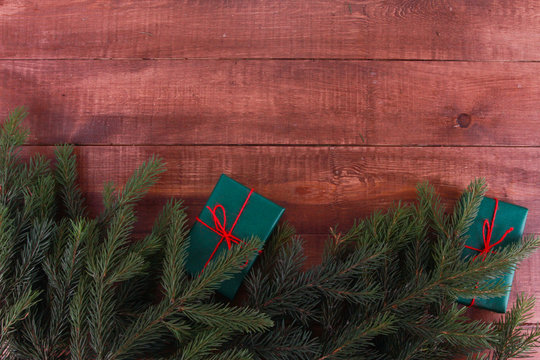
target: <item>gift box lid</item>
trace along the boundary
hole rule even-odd
[[[202,270],[216,248],[221,236],[206,227],[204,223],[214,228],[214,217],[209,209],[215,209],[216,205],[221,205],[226,212],[223,218],[221,210],[216,210],[217,215],[227,231],[234,223],[233,235],[243,241],[255,235],[264,242],[267,240],[283,213],[284,208],[274,203],[224,174],[222,174],[219,179],[199,217],[200,221],[196,221],[190,232],[190,244],[186,266],[187,271],[193,275],[197,274]],[[222,283],[219,292],[232,299],[240,286],[243,279],[253,264],[252,258],[243,270],[233,278]],[[214,254],[214,258],[222,252],[229,250],[224,240]],[[235,243],[231,246],[240,246]]]
[[[467,238],[466,245],[480,250],[484,250],[483,230],[485,219],[491,224],[494,214],[496,204],[497,202],[497,209],[491,235],[490,243],[494,244],[502,238],[509,228],[514,229],[506,235],[501,243],[493,247],[492,251],[496,251],[517,242],[522,238],[529,209],[516,205],[486,197],[485,196],[480,205],[477,216],[466,234]],[[506,295],[497,298],[485,299],[475,299],[474,306],[502,313],[506,312],[510,293],[510,289]],[[465,258],[474,258],[480,252],[469,248],[464,248],[462,255]],[[494,281],[502,280],[509,286],[511,286],[514,275],[513,271]],[[471,304],[472,299],[460,299],[458,301],[463,304],[467,305]],[[475,261],[481,261],[480,257]]]

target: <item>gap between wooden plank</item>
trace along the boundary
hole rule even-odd
[[[409,145],[390,145],[378,144],[372,145],[368,144],[364,145],[360,144],[353,144],[349,145],[343,144],[269,144],[263,143],[259,144],[249,143],[241,144],[243,143],[221,143],[217,144],[209,143],[203,143],[185,144],[181,143],[177,144],[162,144],[158,143],[144,144],[128,144],[118,143],[110,144],[86,143],[82,144],[76,143],[65,143],[79,147],[105,147],[148,146],[171,147],[207,147],[211,146],[220,147],[291,147],[321,148],[319,147],[348,148],[362,148],[366,147],[381,148],[510,148],[521,149],[540,148],[540,145],[455,145],[417,145],[413,144]],[[57,145],[52,143],[28,143],[27,146],[41,146],[46,147]]]
[[[204,60],[213,61],[324,61],[345,61],[388,62],[422,62],[445,63],[538,63],[540,60],[505,60],[489,59],[483,60],[451,59],[416,59],[412,58],[408,59],[404,58],[328,58],[262,58],[222,57],[209,57],[173,58],[144,58],[117,57],[113,58],[0,58],[0,62],[3,61],[206,61]]]

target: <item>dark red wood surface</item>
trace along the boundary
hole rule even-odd
[[[147,231],[156,212],[169,197],[184,198],[192,218],[199,212],[221,172],[226,173],[286,207],[286,217],[305,238],[310,265],[317,262],[329,227],[338,224],[345,229],[354,219],[390,205],[393,201],[414,199],[414,185],[427,179],[434,184],[450,205],[473,177],[486,176],[490,186],[489,195],[530,208],[526,232],[540,234],[540,3],[532,0],[450,0],[438,1],[366,0],[263,1],[253,0],[177,1],[0,0],[0,117],[18,105],[26,105],[31,113],[26,123],[32,133],[24,153],[51,152],[51,145],[68,142],[76,144],[82,185],[92,211],[99,211],[101,187],[107,179],[120,183],[145,159],[155,153],[166,159],[169,170],[139,208],[139,232]],[[522,263],[514,280],[513,299],[520,290],[540,296],[540,253]],[[470,316],[493,320],[497,315],[474,309]],[[532,321],[540,321],[540,304]]]
[[[125,0],[92,1],[82,0],[2,0],[0,12],[0,58],[52,58],[56,59],[77,58],[277,58],[284,59],[313,58],[479,60],[510,60],[521,61],[538,60],[540,53],[540,20],[538,16],[540,4],[534,0],[321,0],[285,0],[275,1],[245,0],[225,1],[157,0],[147,1]]]
[[[66,142],[81,144],[158,144],[162,145],[223,144],[397,145],[538,146],[538,100],[540,96],[540,62],[489,62],[282,60],[192,60],[0,60],[0,84],[3,90],[0,99],[0,108],[8,108],[14,104],[28,104],[32,117],[27,121],[32,131],[31,142],[35,144]]]

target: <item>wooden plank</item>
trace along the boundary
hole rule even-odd
[[[332,147],[330,154],[333,177],[332,183],[336,185],[336,196],[335,201],[338,217],[345,226],[349,226],[355,217],[364,217],[377,208],[384,209],[392,202],[398,200],[410,201],[415,199],[415,185],[427,180],[439,190],[444,201],[451,205],[474,177],[484,177],[489,185],[488,196],[495,197],[501,200],[519,204],[530,209],[525,232],[540,233],[540,197],[538,157],[540,159],[540,148],[524,148],[476,147],[472,148],[458,147],[441,148],[427,147],[416,148],[388,147]]]
[[[82,144],[311,144],[386,145],[439,145],[540,146],[538,131],[540,93],[540,63],[400,62],[376,61],[229,61],[210,60],[190,61],[160,60],[156,61],[0,61],[0,107],[5,115],[8,109],[20,104],[28,104],[31,115],[27,122],[31,130],[30,144],[52,144],[62,142]]]
[[[290,220],[300,233],[309,234],[326,233],[330,227],[338,223],[342,229],[350,226],[356,218],[365,217],[375,210],[388,208],[396,200],[411,201],[415,200],[415,185],[427,180],[439,190],[445,203],[451,205],[474,177],[485,177],[489,185],[488,195],[527,207],[530,211],[525,233],[540,233],[540,189],[538,185],[540,148],[426,147],[328,147],[254,146],[81,146],[76,148],[79,159],[82,189],[90,198],[90,208],[95,212],[101,205],[100,195],[104,182],[112,180],[121,185],[136,167],[153,154],[158,154],[166,161],[168,169],[157,186],[152,189],[141,211],[154,214],[170,196],[182,198],[190,209],[190,215],[196,215],[202,208],[220,174],[225,173],[253,188],[286,208],[286,219]],[[43,149],[50,155],[52,147],[30,146],[25,148],[27,153]]]
[[[85,146],[76,148],[79,160],[79,167],[82,191],[88,196],[88,205],[92,214],[97,214],[102,207],[101,196],[103,185],[108,181],[113,181],[117,184],[123,184],[135,168],[153,154],[158,154],[166,161],[168,170],[139,207],[140,216],[139,233],[148,230],[153,222],[153,218],[160,210],[170,197],[182,198],[188,208],[188,213],[192,221],[203,208],[205,203],[221,173],[229,174],[239,181],[253,187],[259,193],[271,199],[287,209],[284,218],[294,223],[300,233],[318,233],[327,232],[327,223],[335,223],[335,218],[327,211],[332,207],[333,195],[333,185],[328,182],[330,175],[328,148],[256,147],[174,146]],[[44,150],[49,156],[53,153],[51,147],[25,147],[26,154]]]
[[[414,199],[414,187],[419,182],[428,180],[436,186],[446,204],[451,204],[474,176],[485,176],[490,186],[489,195],[528,207],[530,211],[526,228],[526,233],[540,233],[540,189],[538,185],[540,148],[489,148],[477,147],[457,148],[341,147],[237,146],[80,146],[76,148],[82,190],[88,196],[90,212],[96,214],[101,207],[100,193],[104,182],[112,180],[122,185],[133,170],[152,154],[159,154],[167,163],[168,170],[138,208],[140,223],[137,229],[138,234],[148,231],[156,215],[169,197],[184,198],[191,222],[202,208],[218,177],[223,171],[286,208],[285,219],[294,225],[305,241],[308,267],[319,261],[328,228],[339,223],[341,229],[347,229],[354,219],[366,216],[374,210],[386,208],[399,199],[409,201]],[[540,297],[540,290],[536,285],[540,280],[536,270],[540,267],[540,252],[522,263],[515,277],[512,299],[522,291]],[[41,146],[27,146],[23,153],[25,157],[39,151],[51,156],[53,148]],[[472,317],[492,320],[498,317],[490,312],[472,310]],[[540,302],[532,321],[540,321]]]
[[[532,0],[469,1],[465,0],[436,1],[368,0],[324,0],[302,1],[298,0],[262,1],[253,0],[221,1],[154,0],[150,2],[127,0],[122,1],[44,0],[37,2],[25,2],[18,0],[2,0],[0,4],[0,57],[5,58],[278,58],[425,59],[464,60],[540,60],[540,35],[539,2]]]
[[[307,266],[312,266],[319,261],[328,228],[339,223],[341,229],[347,229],[354,219],[366,216],[374,210],[386,208],[399,199],[409,201],[414,199],[414,187],[419,182],[428,180],[436,186],[446,204],[451,204],[474,176],[485,176],[490,186],[489,195],[528,207],[530,211],[526,228],[526,233],[540,233],[540,189],[538,182],[540,171],[537,160],[540,156],[540,148],[490,148],[476,147],[458,148],[330,147],[246,146],[76,146],[82,189],[89,199],[89,208],[94,215],[101,207],[100,195],[103,184],[110,179],[121,185],[139,164],[152,154],[159,154],[167,163],[168,170],[138,208],[140,223],[137,229],[138,235],[148,231],[156,215],[169,197],[184,198],[191,222],[202,208],[221,172],[227,173],[286,208],[285,219],[295,226],[304,239],[306,244]],[[540,264],[540,252],[522,263],[515,278],[511,301],[522,291],[540,297],[538,268]],[[52,147],[29,146],[24,148],[24,157],[39,151],[51,155]],[[492,320],[498,318],[494,313],[472,309],[472,317]],[[540,302],[532,321],[540,321]]]

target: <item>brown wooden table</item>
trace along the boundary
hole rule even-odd
[[[169,197],[183,197],[192,217],[199,212],[222,171],[286,207],[286,217],[306,239],[309,263],[317,263],[328,228],[338,223],[345,229],[353,220],[400,199],[413,200],[415,184],[425,180],[433,182],[450,205],[474,176],[487,177],[491,196],[530,208],[526,233],[540,233],[540,2],[532,0],[467,1],[327,0],[292,1],[230,0],[189,1],[169,0],[136,1],[130,0],[89,1],[75,0],[0,0],[0,116],[21,103],[27,105],[31,115],[26,123],[32,133],[25,153],[50,152],[53,143],[76,143],[83,190],[88,195],[92,212],[99,211],[101,187],[106,180],[121,182],[148,156],[159,153],[167,162],[169,170],[140,208],[139,232],[147,231],[155,214]],[[520,291],[539,295],[540,252],[521,265],[514,280],[513,297]],[[472,317],[497,318],[488,312],[474,311]],[[540,303],[533,321],[540,321]]]

